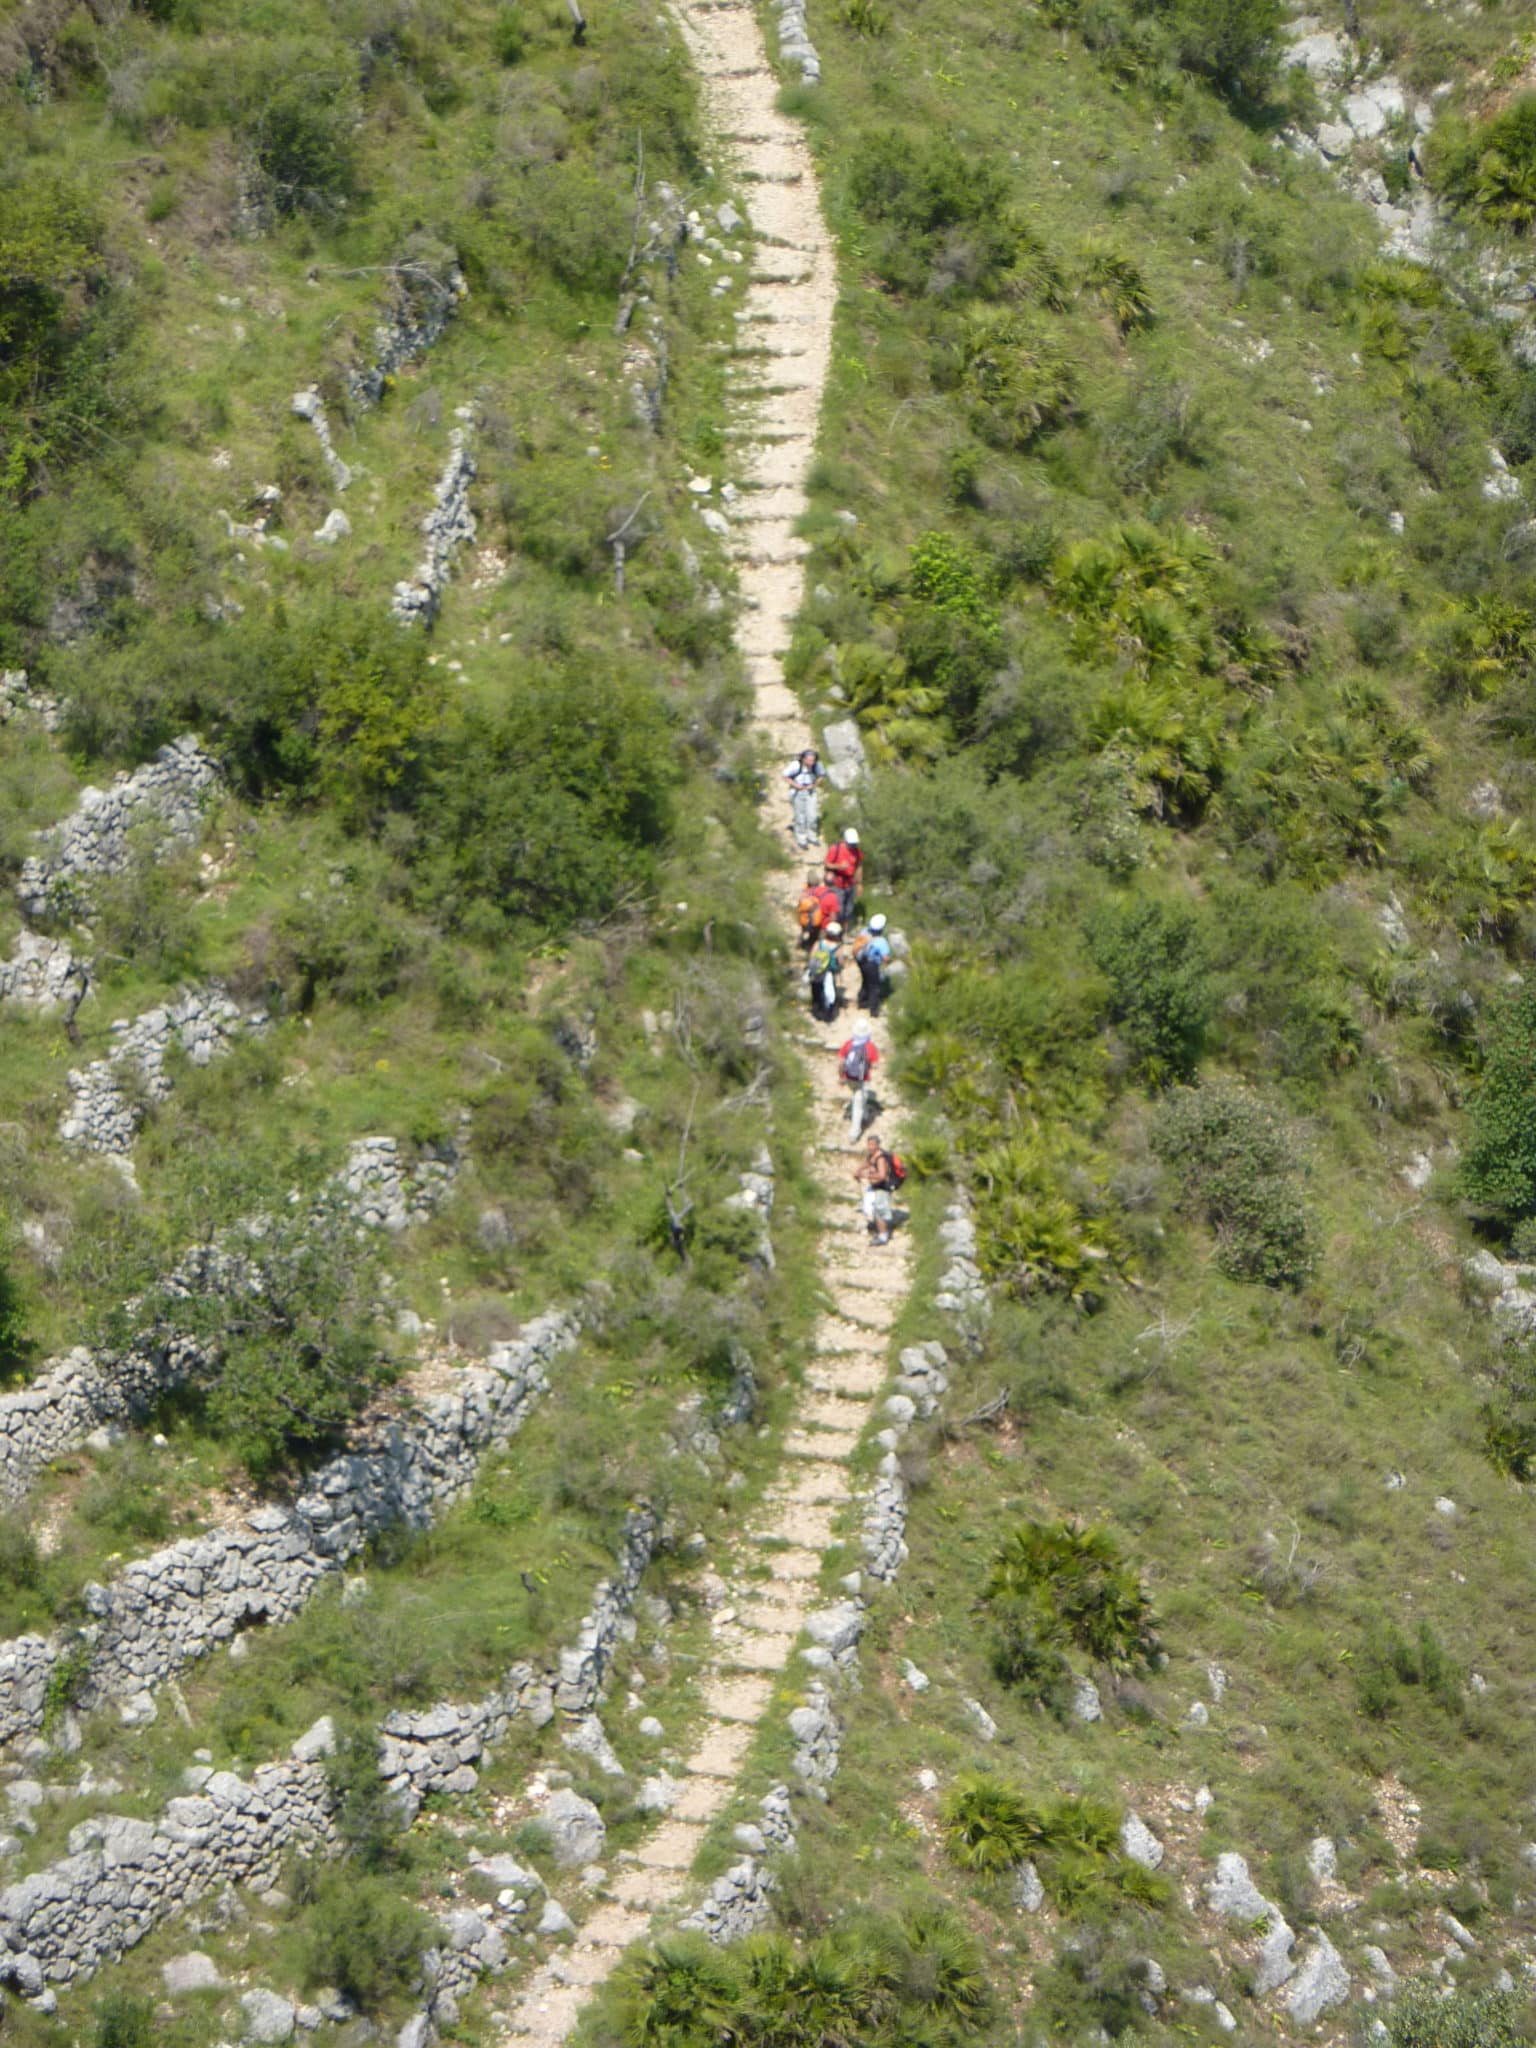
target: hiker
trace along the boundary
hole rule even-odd
[[[807,747],[783,772],[790,785],[791,827],[797,844],[803,848],[814,844],[818,835],[820,818],[819,785],[826,773],[815,748]]]
[[[862,1209],[875,1245],[881,1247],[890,1244],[894,1220],[892,1197],[905,1179],[905,1170],[899,1158],[882,1147],[878,1138],[871,1134],[867,1139],[864,1159],[854,1171],[853,1178],[864,1186]]]
[[[860,990],[857,1000],[858,1007],[868,1011],[871,1016],[878,1017],[882,1003],[889,992],[887,970],[893,948],[886,934],[887,917],[877,913],[856,936],[851,950],[860,975]]]
[[[818,1021],[829,1022],[835,1018],[840,1002],[838,978],[843,967],[839,943],[842,935],[842,925],[834,920],[825,926],[811,953],[806,970],[806,978],[810,986],[811,1013]]]
[[[827,849],[824,862],[826,881],[839,893],[841,920],[846,923],[851,917],[860,889],[863,855],[857,829],[847,828],[840,840]]]
[[[806,878],[806,886],[796,907],[801,949],[809,949],[829,922],[839,921],[840,906],[837,894],[816,870],[810,870]]]
[[[872,1076],[881,1056],[867,1025],[859,1025],[839,1049],[839,1076],[850,1089],[850,1097],[845,1113],[849,1119],[855,1141],[879,1112],[880,1105],[874,1094]]]

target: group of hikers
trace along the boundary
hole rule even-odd
[[[825,850],[821,866],[810,870],[796,911],[800,942],[807,956],[805,974],[813,1017],[826,1023],[835,1020],[841,1006],[845,940],[859,974],[858,1008],[877,1018],[889,990],[889,965],[893,955],[885,914],[871,915],[848,941],[863,892],[864,855],[857,829],[849,827]],[[906,1176],[902,1161],[870,1133],[853,1179],[863,1186],[862,1209],[875,1246],[891,1242],[894,1220],[893,1197]],[[856,1139],[880,1109],[869,1083],[881,1056],[867,1025],[860,1024],[838,1050],[840,1076],[850,1090],[849,1111]],[[799,848],[816,844],[820,833],[820,785],[826,773],[816,749],[808,747],[783,771],[790,790],[791,830]]]

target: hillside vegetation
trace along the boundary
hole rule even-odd
[[[806,520],[806,595],[785,664],[811,728],[852,718],[869,768],[846,804],[909,956],[882,1033],[919,1134],[905,1141],[917,1278],[895,1344],[944,1343],[953,1384],[899,1444],[909,1556],[870,1610],[828,1799],[799,1799],[765,1934],[723,1951],[690,1934],[637,1949],[582,2024],[594,2047],[1388,2037],[1399,2048],[1495,2048],[1533,2035],[1536,1635],[1526,1594],[1536,1453],[1536,1001],[1525,979],[1536,933],[1536,368],[1521,320],[1536,189],[1530,10],[1390,1],[1341,21],[1363,77],[1390,64],[1437,117],[1390,123],[1359,167],[1442,208],[1437,264],[1385,254],[1368,208],[1295,141],[1319,107],[1271,0],[814,2],[820,77],[780,95],[810,139],[839,258],[835,348]],[[242,2023],[213,1995],[165,2001],[162,1965],[195,1944],[231,1982],[343,1998],[335,2039],[358,2048],[414,2011],[431,1914],[464,1905],[463,1855],[526,1858],[576,1902],[530,1818],[531,1773],[601,1807],[616,1867],[649,1822],[625,1772],[520,1722],[460,1802],[385,1797],[379,1728],[560,1658],[643,1511],[661,1531],[610,1693],[686,1732],[719,1618],[710,1554],[744,1528],[776,1469],[837,1223],[816,1194],[759,787],[725,531],[745,235],[677,24],[651,7],[422,0],[12,0],[0,34],[0,960],[75,959],[77,1008],[7,1002],[0,1079],[0,1358],[16,1394],[77,1346],[110,1363],[192,1347],[152,1397],[11,1485],[0,1525],[0,1639],[48,1638],[47,1697],[3,1761],[6,1788],[67,1768],[75,1791],[11,1797],[0,1883],[14,1884],[222,1771],[263,1766],[329,1714],[339,1865],[302,1858],[4,2018],[34,2048],[201,2048]],[[384,1444],[549,1309],[581,1318],[537,1406],[443,1512],[402,1514],[300,1608],[186,1663],[147,1715],[91,1694],[91,1616],[134,1559],[294,1503],[346,1451]],[[115,871],[37,893],[37,834],[191,733],[218,771],[213,796],[172,843],[140,823]],[[194,992],[230,1003],[225,1041],[136,1066],[119,1031]],[[957,1195],[972,1204],[988,1312],[940,1315],[941,1225]],[[501,1976],[436,2023],[453,2039],[503,2038]],[[404,1196],[378,1229],[355,1147],[382,1136]],[[740,1792],[718,1820],[700,1875],[726,1870],[758,1808]],[[754,1767],[794,1776],[777,1722]],[[1348,1989],[1306,2007],[1330,1954]]]

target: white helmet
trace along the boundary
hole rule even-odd
[[[856,828],[849,828],[844,833],[844,842],[850,846],[858,846],[860,842],[859,834]]]
[[[868,929],[873,933],[878,934],[885,931],[887,924],[887,916],[882,913],[874,916],[869,919]]]
[[[859,1045],[869,1043],[871,1036],[870,1028],[866,1025],[860,1025],[853,1030],[852,1037],[852,1043]]]
[[[839,922],[831,922],[824,927],[826,937],[837,938],[842,936],[843,928]]]

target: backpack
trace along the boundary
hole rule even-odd
[[[867,1079],[869,1071],[869,1048],[867,1042],[863,1044],[850,1044],[849,1050],[842,1062],[842,1073],[847,1080],[860,1084]]]
[[[898,1188],[902,1185],[907,1177],[907,1170],[903,1161],[899,1155],[887,1152],[885,1156],[887,1161],[892,1185]]]
[[[817,929],[822,921],[820,895],[814,890],[807,890],[800,898],[797,911],[799,927],[803,933],[809,933]]]
[[[833,972],[837,962],[837,951],[834,944],[824,941],[816,947],[807,969],[807,978],[816,979]]]

